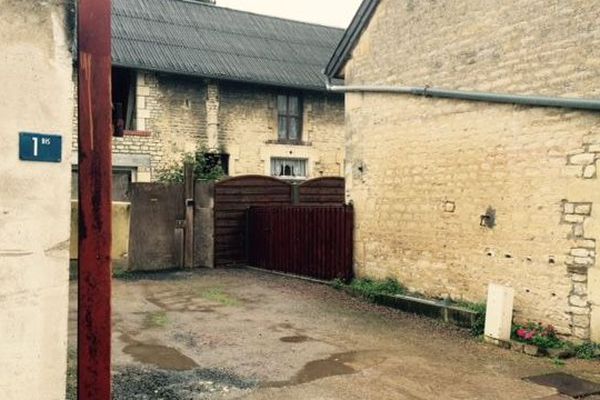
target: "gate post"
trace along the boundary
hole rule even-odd
[[[112,176],[111,145],[112,141],[111,68],[111,0],[80,0],[78,10],[79,125],[79,252],[78,285],[78,400],[111,400],[111,221]]]
[[[194,185],[195,181],[194,172],[194,164],[188,163],[184,163],[185,195],[185,223],[184,246],[184,267],[190,269],[194,267],[194,228],[195,190]]]
[[[291,185],[291,201],[292,205],[298,205],[300,202],[300,185],[299,185],[295,183]]]

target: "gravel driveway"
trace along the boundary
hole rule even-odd
[[[205,270],[136,276],[113,281],[113,390],[115,399],[345,399],[542,399],[556,394],[555,390],[523,381],[523,377],[560,370],[600,382],[600,365],[588,362],[569,360],[565,366],[555,366],[551,360],[533,358],[479,343],[466,332],[437,322],[369,304],[322,285],[245,269]],[[76,286],[72,283],[70,341],[76,343]]]

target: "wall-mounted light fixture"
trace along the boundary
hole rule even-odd
[[[496,210],[494,209],[491,206],[487,208],[486,213],[480,216],[480,226],[489,228],[491,229],[495,227],[496,223]]]

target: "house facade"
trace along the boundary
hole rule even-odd
[[[340,176],[343,172],[343,134],[344,106],[342,94],[327,94],[322,71],[343,30],[238,11],[200,2],[177,0],[114,0],[113,6],[113,100],[116,124],[124,135],[113,139],[114,200],[126,200],[128,182],[156,180],[161,170],[181,160],[184,154],[203,149],[215,154],[229,175],[255,174],[276,176],[289,180],[302,180],[326,175]]]
[[[430,296],[484,302],[489,282],[510,285],[515,291],[515,320],[554,324],[560,333],[582,339],[600,340],[600,272],[596,255],[600,229],[600,184],[597,171],[600,154],[600,112],[582,109],[584,103],[592,109],[599,95],[600,31],[596,23],[600,12],[593,4],[576,1],[553,2],[512,0],[500,3],[489,1],[422,2],[399,0],[365,0],[325,71],[330,77],[345,78],[346,106],[346,165],[347,199],[355,204],[356,216],[355,264],[358,275],[380,278],[394,277],[413,290]],[[557,107],[539,107],[540,96],[552,99],[575,98]],[[500,104],[501,94],[524,96]]]
[[[71,82],[74,3],[70,1],[25,2],[3,1],[0,6],[0,39],[2,50],[0,73],[2,84],[0,134],[0,260],[1,269],[0,290],[0,352],[2,360],[0,370],[0,394],[3,399],[64,399],[67,367],[67,338],[69,279],[69,233],[71,126],[70,116],[74,94]]]

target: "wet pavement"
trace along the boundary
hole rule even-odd
[[[550,359],[538,359],[489,346],[470,337],[468,332],[433,321],[365,303],[327,286],[248,270],[201,270],[193,273],[185,272],[132,276],[124,280],[115,280],[113,286],[113,390],[115,399],[153,400],[244,399],[544,399],[558,394],[555,389],[525,381],[524,377],[556,372],[565,372],[598,382],[600,378],[600,364],[569,359],[564,366],[555,365]],[[76,286],[72,283],[70,343],[75,343]]]

